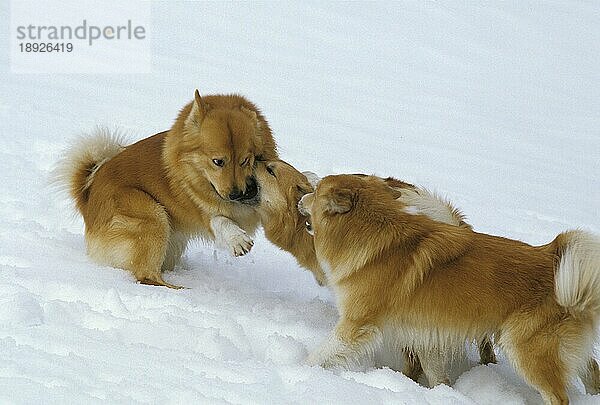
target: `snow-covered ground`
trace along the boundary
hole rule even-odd
[[[324,174],[356,171],[394,176],[435,189],[464,210],[475,229],[540,244],[567,228],[580,227],[600,233],[600,7],[596,1],[516,1],[479,5],[475,2],[289,3],[194,3],[160,2],[152,3],[153,73],[121,75],[17,75],[10,72],[7,41],[0,41],[0,285],[0,403],[104,403],[381,404],[538,404],[542,399],[517,376],[502,354],[497,365],[476,366],[476,356],[453,370],[453,387],[423,388],[391,369],[336,373],[303,365],[304,357],[323,339],[337,319],[331,295],[295,264],[294,259],[257,234],[255,248],[247,257],[234,259],[208,245],[190,245],[183,265],[165,278],[190,289],[178,291],[136,284],[128,273],[94,264],[85,256],[82,220],[73,214],[68,202],[48,187],[49,172],[70,138],[99,124],[127,129],[135,140],[168,128],[197,86],[201,93],[240,92],[262,107],[273,128],[282,156],[300,169]],[[574,404],[600,403],[600,397],[586,396],[578,381],[569,392]],[[9,4],[0,3],[1,38],[8,38]]]

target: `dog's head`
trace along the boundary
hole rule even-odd
[[[340,215],[344,215],[352,210],[358,197],[356,190],[357,186],[356,182],[363,182],[359,176],[349,175],[338,175],[336,176],[327,176],[319,182],[314,192],[304,195],[299,202],[298,207],[300,212],[305,215],[310,217],[312,223],[316,225],[321,223],[324,218]]]
[[[298,203],[305,194],[313,192],[313,186],[305,174],[300,172],[286,162],[279,160],[272,161],[258,162],[256,170],[256,178],[260,187],[261,191],[260,201],[258,205],[258,210],[263,214],[263,218],[267,219],[274,214],[286,214],[292,216],[293,219],[300,220],[297,208]]]
[[[255,204],[258,200],[258,186],[254,174],[256,160],[263,154],[264,147],[261,132],[261,120],[258,119],[257,112],[244,106],[221,106],[215,101],[212,105],[210,101],[218,97],[228,96],[209,96],[202,98],[196,89],[194,100],[183,125],[183,145],[181,158],[193,165],[195,170],[203,173],[219,196],[224,200]]]
[[[328,280],[334,284],[361,267],[392,242],[395,234],[392,216],[399,203],[396,199],[400,193],[379,177],[359,175],[337,175],[324,177],[318,184],[314,192],[305,195],[299,202],[299,211],[309,216],[308,223],[312,229],[315,250],[319,263],[326,263],[330,273]]]
[[[316,233],[323,224],[338,225],[342,222],[347,222],[351,219],[359,217],[360,222],[369,222],[369,218],[376,219],[373,214],[378,211],[370,209],[393,203],[401,194],[400,190],[388,184],[389,180],[374,176],[360,175],[335,175],[323,178],[318,184],[314,192],[304,195],[301,199],[298,206],[300,212],[310,218],[307,222],[308,230]]]

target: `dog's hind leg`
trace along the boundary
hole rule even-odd
[[[560,352],[561,342],[559,342],[559,333],[552,329],[552,325],[545,324],[541,330],[528,332],[515,330],[505,334],[500,338],[505,342],[501,345],[505,350],[507,355],[524,378],[531,386],[537,389],[546,404],[557,405],[564,405],[569,403],[566,388],[568,380],[568,365],[561,359]]]
[[[164,260],[161,268],[163,272],[172,271],[176,265],[180,264],[181,257],[187,246],[189,240],[188,236],[181,232],[171,231],[171,234],[169,236],[167,248]]]
[[[569,402],[566,390],[566,378],[563,364],[558,358],[558,353],[554,351],[548,351],[541,348],[533,348],[532,345],[526,345],[518,351],[516,362],[517,366],[528,383],[538,390],[546,404],[557,405],[561,405],[568,404]]]
[[[139,225],[131,231],[131,239],[133,242],[132,260],[128,268],[134,275],[140,283],[151,285],[164,286],[169,288],[178,289],[182,287],[165,282],[162,277],[161,273],[163,264],[165,261],[171,232],[168,217],[163,207],[158,204],[152,199],[145,195],[139,196],[138,206],[144,202],[145,207],[141,209],[146,215],[140,218],[138,211]]]
[[[600,372],[598,364],[595,359],[590,357],[586,365],[583,369],[579,371],[579,376],[585,388],[587,394],[594,395],[600,393]]]
[[[87,235],[88,243],[88,251],[91,257],[101,262],[130,271],[140,283],[144,284],[164,286],[171,288],[182,288],[166,282],[161,277],[161,268],[165,258],[170,232],[170,226],[168,216],[163,207],[147,194],[138,190],[126,190],[121,193],[121,197],[114,200],[114,206],[115,214],[106,220],[106,224],[93,234]]]

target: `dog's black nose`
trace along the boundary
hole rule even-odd
[[[236,187],[235,186],[228,196],[230,200],[235,201],[240,199],[243,197],[244,193]]]

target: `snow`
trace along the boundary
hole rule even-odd
[[[138,285],[127,272],[93,264],[85,255],[82,220],[74,214],[68,202],[48,185],[49,172],[69,140],[99,124],[122,128],[137,140],[168,128],[197,86],[201,93],[241,92],[262,108],[274,131],[282,156],[300,169],[318,173],[363,172],[395,176],[437,191],[461,207],[477,230],[543,244],[565,229],[579,227],[600,233],[600,8],[593,2],[549,2],[462,3],[453,1],[380,3],[204,3],[156,2],[152,4],[153,73],[149,74],[12,74],[7,58],[0,63],[0,164],[0,403],[262,403],[538,404],[542,398],[519,377],[501,354],[497,365],[477,366],[475,353],[452,370],[453,387],[426,388],[387,368],[336,373],[304,365],[304,359],[329,332],[337,318],[332,295],[296,265],[294,258],[270,245],[259,232],[253,251],[247,257],[233,258],[209,245],[195,244],[188,249],[183,265],[165,278],[189,288],[181,291]],[[578,381],[568,392],[574,404],[600,403],[600,397],[586,396]],[[9,27],[9,3],[0,3],[0,26]],[[0,53],[8,56],[8,41],[1,41]]]

